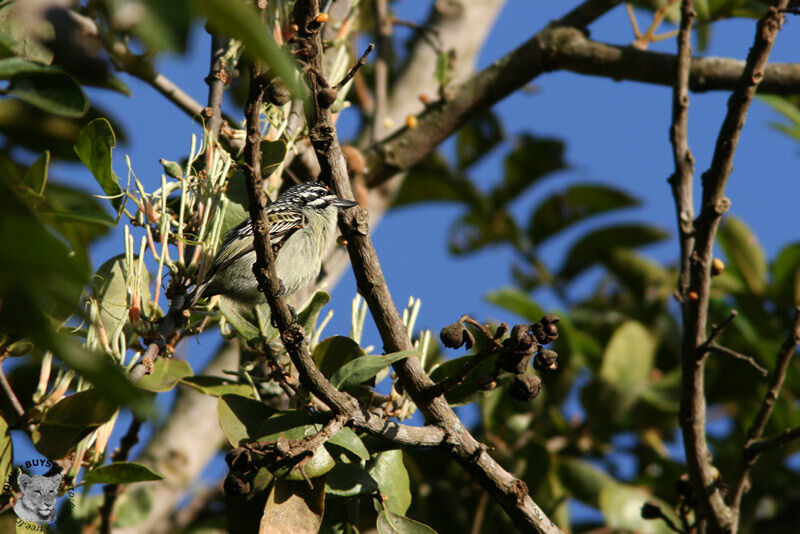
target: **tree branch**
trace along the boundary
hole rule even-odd
[[[365,177],[368,185],[374,187],[387,181],[398,172],[409,170],[454,132],[473,114],[489,108],[543,73],[556,70],[569,70],[578,73],[671,86],[675,83],[677,60],[675,55],[637,50],[632,48],[604,44],[588,40],[583,33],[574,28],[551,25],[513,51],[460,85],[451,88],[452,97],[445,102],[438,102],[418,116],[418,125],[415,129],[404,128],[365,151],[368,171]],[[731,90],[743,73],[744,62],[725,58],[693,58],[689,74],[689,89],[693,91]],[[763,68],[763,79],[759,87],[760,93],[783,94],[795,94],[800,91],[800,64],[773,64]]]
[[[672,123],[670,129],[670,139],[672,146],[675,169],[674,173],[669,179],[675,204],[678,222],[678,232],[681,255],[681,265],[678,283],[678,292],[681,302],[685,303],[690,274],[690,253],[694,244],[693,233],[693,225],[694,213],[692,195],[692,183],[694,172],[694,159],[688,143],[688,117],[689,97],[688,92],[691,63],[691,33],[693,21],[696,16],[694,9],[694,0],[683,0],[681,4],[681,20],[678,38],[678,53],[675,68],[675,84],[673,88],[672,115]]]
[[[734,509],[739,509],[743,495],[746,490],[747,478],[750,470],[755,463],[763,449],[754,446],[760,439],[762,435],[782,388],[789,365],[800,341],[800,307],[796,307],[795,316],[790,332],[779,351],[768,389],[757,414],[748,431],[739,466],[728,493],[727,503]]]
[[[113,509],[117,498],[123,490],[124,486],[117,484],[106,484],[103,488],[104,501],[99,511],[100,519],[100,530],[101,534],[110,534],[113,521]],[[120,446],[111,456],[111,462],[123,462],[127,460],[131,450],[139,441],[138,434],[143,422],[134,416],[126,433],[121,440]]]
[[[708,337],[706,333],[713,249],[713,245],[721,216],[728,209],[730,202],[724,195],[725,185],[732,169],[732,160],[749,105],[763,76],[765,65],[783,18],[780,10],[786,7],[788,0],[779,0],[777,8],[771,8],[757,24],[755,41],[748,55],[744,70],[729,101],[727,114],[721,126],[711,165],[703,176],[703,190],[700,214],[695,221],[695,242],[690,257],[690,277],[689,288],[697,297],[686,301],[684,308],[683,335],[681,366],[682,370],[680,420],[689,476],[703,521],[707,521],[712,531],[733,532],[737,527],[738,516],[725,503],[717,483],[716,470],[712,464],[706,437],[706,401],[704,387],[705,358],[698,358],[698,351]]]
[[[434,384],[424,371],[416,357],[409,357],[393,365],[405,389],[429,422],[446,429],[448,446],[453,457],[498,501],[521,531],[560,532],[557,528],[532,500],[524,483],[507,472],[488,455],[485,450],[466,429],[442,396],[426,400],[424,392]],[[340,215],[340,228],[348,244],[348,250],[359,290],[366,301],[380,333],[386,353],[414,349],[387,287],[368,231],[367,214],[364,210],[351,210]],[[313,108],[306,111],[311,141],[319,160],[323,180],[329,181],[338,195],[344,198],[352,198],[345,162],[333,123],[330,109],[320,105],[319,99],[312,98]],[[319,12],[319,0],[298,1],[295,5],[295,19],[299,26],[298,34],[317,51],[308,59],[313,71],[320,72],[322,43],[318,32],[314,31],[313,22]],[[312,94],[317,94],[324,88],[317,76],[309,76],[308,81]]]

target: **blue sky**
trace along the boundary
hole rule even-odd
[[[666,179],[673,170],[668,134],[671,109],[671,90],[666,87],[558,72],[543,75],[534,81],[538,90],[532,94],[518,91],[494,108],[510,137],[526,132],[563,139],[570,168],[555,174],[515,202],[513,210],[525,220],[530,209],[549,194],[579,181],[612,183],[642,200],[641,206],[599,220],[645,221],[669,229],[672,238],[644,252],[661,261],[674,261],[677,256],[673,205]],[[494,319],[512,322],[517,319],[485,302],[485,292],[510,284],[510,251],[499,248],[460,258],[451,258],[446,249],[447,232],[461,209],[450,204],[430,204],[399,209],[385,216],[372,236],[396,304],[403,306],[411,295],[423,299],[418,326],[437,330],[467,312],[482,320]],[[777,117],[763,102],[753,103],[734,162],[735,167],[726,192],[732,202],[731,213],[745,220],[755,231],[770,257],[799,235],[793,218],[800,199],[797,168],[798,145],[767,125]],[[130,140],[115,151],[114,165],[118,175],[127,176],[123,155],[129,154],[135,172],[149,190],[156,188],[162,171],[158,159],[178,160],[187,152],[190,134],[200,132],[197,124],[148,86],[122,74],[134,94],[129,98],[115,93],[91,91],[92,100],[115,115],[126,127]],[[480,56],[478,67],[483,68],[532,36],[534,32],[579,2],[508,0]],[[689,136],[698,175],[708,167],[717,133],[726,109],[727,93],[691,94]],[[200,28],[192,34],[190,53],[185,57],[163,56],[157,67],[199,101],[206,102],[209,38]],[[704,55],[744,58],[753,40],[755,22],[743,19],[715,24],[710,48]],[[592,39],[623,45],[634,39],[624,7],[619,6],[591,27]],[[352,273],[347,273],[332,293],[334,317],[325,334],[348,334],[350,302],[356,291]],[[772,61],[796,62],[800,30],[797,17],[789,17],[771,56]],[[480,188],[487,189],[501,178],[504,147],[493,152],[471,172]],[[101,194],[89,172],[79,165],[64,164],[54,167],[53,175]],[[218,343],[212,334],[186,346],[187,357],[196,369]],[[96,266],[121,251],[121,232],[116,232],[96,245],[93,256]],[[543,247],[543,254],[557,265],[570,242],[590,223]],[[422,20],[425,13],[414,0],[401,0],[393,4],[401,19]],[[352,136],[356,112],[346,112],[341,121],[341,137]],[[675,52],[675,40],[653,44],[652,50]],[[382,346],[373,327],[368,326],[364,342]],[[640,26],[647,27],[650,14],[638,11]],[[21,456],[32,452],[17,439]],[[540,303],[551,307],[555,302],[544,294]],[[125,431],[127,417],[117,427]],[[452,151],[452,143],[445,143],[445,151]]]

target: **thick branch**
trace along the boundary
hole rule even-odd
[[[383,183],[399,172],[410,169],[459,128],[474,113],[487,109],[545,72],[561,69],[620,80],[624,79],[671,86],[675,83],[677,60],[675,55],[637,50],[632,48],[597,43],[586,38],[583,33],[573,28],[556,26],[545,29],[513,51],[460,85],[451,88],[452,98],[432,106],[418,117],[418,126],[413,129],[406,128],[364,151],[369,171],[365,177],[370,188]],[[743,72],[744,62],[725,58],[693,58],[690,69],[689,89],[695,91],[732,90]],[[800,64],[773,64],[763,68],[763,79],[759,87],[760,93],[795,94],[800,91]]]
[[[712,465],[706,437],[706,401],[704,387],[705,358],[698,358],[698,351],[708,337],[706,333],[713,245],[721,216],[728,209],[730,202],[724,195],[725,185],[732,169],[732,160],[749,105],[763,76],[765,65],[783,18],[779,10],[786,7],[788,0],[779,0],[777,9],[771,8],[757,24],[755,42],[748,55],[744,70],[728,103],[728,111],[720,129],[710,169],[703,176],[703,196],[700,214],[695,223],[695,242],[690,258],[690,277],[689,288],[697,297],[686,301],[684,308],[680,421],[687,461],[687,469],[702,516],[712,531],[733,532],[737,529],[737,516],[725,503],[717,483],[716,471]]]
[[[221,106],[226,85],[225,78],[225,71],[222,58],[226,50],[227,40],[219,35],[211,34],[211,46],[210,67],[209,74],[206,80],[209,86],[208,99],[208,106],[211,110],[211,116],[208,121],[208,127],[212,134],[214,141],[219,138],[220,130],[222,123]]]

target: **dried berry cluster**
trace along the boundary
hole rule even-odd
[[[558,316],[548,315],[534,324],[518,324],[512,328],[509,336],[501,343],[497,342],[507,329],[505,324],[501,325],[492,340],[500,351],[493,373],[482,375],[476,378],[476,385],[483,390],[490,390],[497,386],[497,376],[502,371],[512,373],[514,378],[509,388],[509,393],[512,398],[519,401],[529,401],[535,398],[541,390],[541,380],[538,376],[526,374],[526,370],[532,358],[535,370],[542,372],[555,370],[557,366],[557,353],[542,347],[558,339]],[[458,348],[465,345],[468,350],[474,345],[475,339],[461,320],[442,329],[440,337],[444,345],[449,348]]]

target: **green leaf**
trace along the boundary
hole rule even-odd
[[[203,375],[198,376],[190,376],[181,379],[181,383],[209,396],[220,397],[224,395],[234,395],[252,398],[253,393],[251,385],[245,384],[238,384],[222,377]]]
[[[369,452],[362,441],[354,431],[347,427],[343,427],[332,437],[326,442],[326,446],[334,445],[342,448],[354,454],[361,459],[368,460],[370,456]]]
[[[459,406],[476,402],[487,395],[488,391],[481,390],[476,383],[476,378],[484,374],[493,373],[497,358],[496,354],[486,359],[468,373],[461,383],[451,388],[445,395],[446,400],[453,406]],[[435,382],[439,382],[454,374],[476,355],[471,354],[450,359],[437,366],[431,373],[431,379]],[[512,374],[502,373],[497,379],[498,388],[512,382]]]
[[[551,138],[538,138],[529,134],[525,134],[516,140],[514,149],[506,157],[504,163],[505,174],[503,182],[490,193],[492,206],[501,206],[514,200],[529,187],[547,175],[567,167],[563,159],[564,145],[562,141]]]
[[[656,341],[644,325],[636,321],[630,320],[621,324],[614,332],[604,352],[599,377],[614,390],[621,411],[627,410],[641,395],[647,386],[654,363],[656,347]]]
[[[613,249],[620,247],[636,248],[666,239],[669,233],[657,227],[641,224],[618,224],[604,227],[589,233],[576,242],[570,249],[560,271],[560,276],[569,280],[595,264],[604,261]]]
[[[260,523],[260,532],[269,533],[295,533],[302,534],[318,532],[321,525],[325,504],[325,484],[316,482],[311,486],[305,480],[293,481],[277,478],[269,494]]]
[[[45,33],[53,31],[52,26],[42,18],[33,21],[20,18],[30,16],[31,11],[21,14],[17,12],[21,9],[21,2],[5,2],[0,9],[0,32],[4,49],[10,49],[14,55],[43,64],[49,65],[53,59],[53,53],[42,43],[37,35],[30,31],[31,23],[40,25],[40,30],[44,30]],[[42,9],[42,14],[46,11]]]
[[[620,190],[599,184],[577,184],[564,191],[556,193],[541,202],[531,217],[528,229],[528,235],[534,244],[538,244],[555,235],[577,222],[598,214],[637,205],[639,203],[635,198]]]
[[[268,65],[286,84],[290,89],[294,97],[305,99],[309,92],[300,78],[294,62],[288,55],[272,38],[270,32],[265,32],[261,20],[253,6],[241,0],[190,0],[190,4],[198,11],[207,18],[209,26],[213,29],[234,38],[241,40],[248,52]]]
[[[108,259],[97,271],[93,277],[91,285],[92,295],[96,300],[99,306],[99,318],[110,340],[117,329],[128,323],[129,299],[129,292],[132,293],[134,288],[129,288],[126,282],[125,253]],[[150,303],[149,277],[147,270],[143,269],[141,275],[141,281],[138,288],[141,297],[140,306],[145,307]],[[126,337],[130,340],[137,336],[129,326],[126,331]],[[133,273],[127,273],[129,279],[133,280]]]
[[[261,141],[260,146],[262,153],[262,174],[266,180],[271,175],[285,159],[287,151],[286,141],[280,140],[274,141]]]
[[[153,471],[147,466],[138,463],[137,462],[116,462],[98,467],[88,472],[84,480],[88,484],[102,483],[107,484],[126,484],[135,482],[161,480],[165,477]]]
[[[378,516],[376,527],[378,534],[436,534],[436,531],[424,524],[400,515],[394,513],[388,510],[382,510]]]
[[[574,497],[583,502],[596,507],[599,505],[601,491],[607,486],[616,485],[617,481],[605,472],[586,461],[577,458],[562,456],[557,465],[557,476],[564,486]]]
[[[771,293],[775,296],[777,300],[793,305],[800,303],[800,243],[793,243],[780,250],[771,267],[773,281],[771,285]]]
[[[487,110],[475,115],[463,126],[459,129],[456,140],[456,146],[457,168],[462,171],[472,166],[486,155],[503,140],[504,136],[502,124],[493,112]]]
[[[323,291],[317,291],[313,296],[306,307],[298,313],[298,322],[301,326],[309,339],[314,335],[319,315],[324,306],[330,301],[330,295]]]
[[[365,468],[358,464],[338,462],[328,474],[326,481],[326,494],[338,497],[350,497],[362,494],[372,493],[378,490],[378,484],[369,474]]]
[[[608,271],[616,277],[619,281],[630,289],[633,294],[644,297],[645,299],[666,298],[674,291],[675,284],[670,279],[666,270],[659,264],[647,258],[628,248],[613,248],[602,261]]]
[[[369,355],[360,357],[347,363],[336,371],[330,378],[331,383],[338,389],[343,389],[352,386],[358,385],[368,380],[374,376],[380,371],[397,361],[416,355],[418,351],[411,350],[393,353],[386,355]]]
[[[511,287],[507,287],[488,293],[485,299],[492,304],[509,311],[532,323],[538,321],[546,314],[542,308],[526,293],[518,289]]]
[[[50,151],[45,151],[27,170],[20,184],[27,187],[36,195],[40,197],[43,196],[47,182],[50,159]]]
[[[448,238],[448,245],[452,254],[461,255],[473,252],[490,245],[497,244],[510,244],[515,245],[519,243],[522,234],[513,216],[503,207],[495,209],[479,208],[468,212],[454,223],[450,230]]]
[[[314,434],[322,430],[323,425],[314,421],[306,412],[298,410],[286,410],[274,414],[261,424],[258,431],[258,441],[276,441],[280,438],[292,440],[298,440]],[[304,475],[309,478],[316,478],[326,474],[333,468],[336,463],[324,445],[320,445],[314,452],[312,457],[303,466],[303,473],[298,469],[290,470],[294,463],[281,463],[277,466],[268,466],[276,477],[285,477],[291,480],[304,480]]]
[[[84,116],[89,108],[89,101],[80,85],[68,75],[60,72],[29,72],[15,75],[10,80],[10,86],[6,89],[5,93],[16,97],[46,112],[69,118],[78,118]]]
[[[757,295],[763,294],[766,285],[767,263],[763,249],[759,243],[757,238],[750,228],[741,220],[732,216],[727,216],[720,227],[718,237],[720,246],[728,260],[726,270],[735,274],[744,281],[751,293]]]
[[[358,344],[353,339],[342,336],[332,336],[321,341],[315,346],[311,355],[316,365],[327,378],[331,378],[336,372],[346,364],[351,361],[365,356],[364,352]]]
[[[57,71],[57,69],[24,59],[20,57],[9,57],[4,59],[0,59],[0,79],[5,80],[11,79],[14,75],[31,73],[52,72]]]
[[[107,196],[112,197],[110,200],[112,205],[116,210],[120,210],[122,205],[122,190],[119,184],[119,179],[114,172],[112,166],[112,152],[117,143],[109,121],[103,118],[98,118],[87,124],[80,132],[74,144],[74,150],[81,161],[91,172]]]
[[[246,442],[255,440],[258,436],[259,429],[264,421],[276,413],[276,410],[258,401],[238,395],[226,394],[218,399],[217,408],[220,424],[224,433],[232,446],[237,447]]]
[[[438,53],[436,63],[434,76],[439,86],[444,87],[449,84],[452,78],[452,64],[450,52],[446,51],[442,51]]]
[[[66,396],[57,403],[46,413],[43,421],[33,435],[33,441],[38,451],[46,457],[55,460],[65,457],[80,440],[98,427],[112,418],[117,412],[119,406],[111,401],[95,387],[81,392]]]
[[[115,519],[113,525],[115,528],[120,529],[140,525],[149,517],[153,507],[153,500],[152,489],[149,485],[127,488],[118,498],[115,505],[114,512]],[[99,509],[100,503],[97,504]]]
[[[601,489],[599,499],[599,507],[603,513],[606,526],[614,531],[651,533],[656,534],[671,534],[672,532],[662,520],[647,520],[641,517],[641,508],[647,501],[659,506],[664,514],[669,517],[675,525],[679,525],[680,521],[668,504],[639,489],[620,484],[611,484]]]
[[[403,452],[399,449],[391,449],[377,454],[374,459],[367,463],[367,470],[369,474],[377,483],[381,494],[386,497],[385,504],[388,510],[400,515],[405,514],[411,503],[411,497],[409,476],[403,461]]]
[[[139,388],[156,393],[161,392],[168,391],[175,387],[182,379],[193,375],[193,371],[187,361],[171,358],[159,358],[155,360],[153,372],[140,378],[136,383]]]

